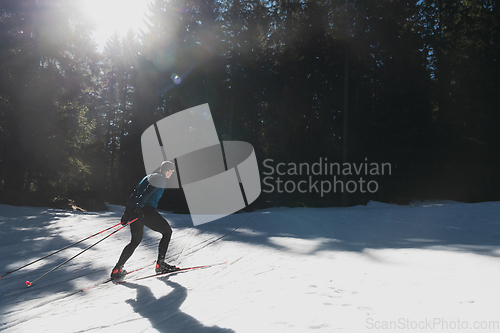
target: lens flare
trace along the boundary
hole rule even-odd
[[[176,74],[173,74],[171,77],[171,78],[174,83],[174,84],[179,85],[182,81],[181,77]]]

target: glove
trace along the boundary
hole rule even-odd
[[[128,222],[133,220],[137,218],[139,220],[141,220],[144,216],[144,214],[141,207],[138,206],[131,209],[127,208],[122,216],[121,220],[121,224],[126,226]]]
[[[130,212],[126,209],[121,218],[121,223],[124,227],[127,224],[130,219]]]

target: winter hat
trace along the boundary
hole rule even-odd
[[[162,162],[160,170],[161,172],[165,172],[169,170],[171,170],[175,171],[175,167],[173,163],[170,161],[165,161],[163,162]]]

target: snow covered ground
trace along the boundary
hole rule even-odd
[[[128,228],[117,233],[26,289],[25,280],[31,281],[102,237],[96,237],[0,279],[0,331],[13,332],[329,332],[340,330],[349,332],[372,331],[392,332],[411,331],[465,331],[498,332],[500,328],[500,287],[500,202],[462,204],[454,202],[400,206],[372,202],[367,205],[348,208],[277,208],[233,215],[193,228],[188,216],[162,213],[171,223],[174,233],[168,253],[169,262],[184,267],[228,261],[227,264],[170,276],[162,279],[155,278],[118,285],[109,283],[85,292],[70,294],[107,278],[130,236]],[[124,207],[110,206],[110,211],[99,213],[79,213],[47,208],[16,207],[0,204],[0,275],[119,222]],[[129,278],[152,273],[159,236],[147,229],[143,242],[126,265],[129,270],[151,263],[150,267]]]

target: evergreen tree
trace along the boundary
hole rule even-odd
[[[83,146],[88,138],[90,125],[85,117],[90,102],[95,70],[95,46],[90,42],[88,26],[81,21],[76,10],[70,2],[53,0],[29,0],[9,1],[3,0],[0,5],[1,11],[1,48],[0,52],[1,74],[1,101],[0,126],[2,130],[2,174],[4,189],[51,191],[51,190],[70,191],[76,187],[83,188],[86,180],[82,175],[88,171],[80,155]]]

